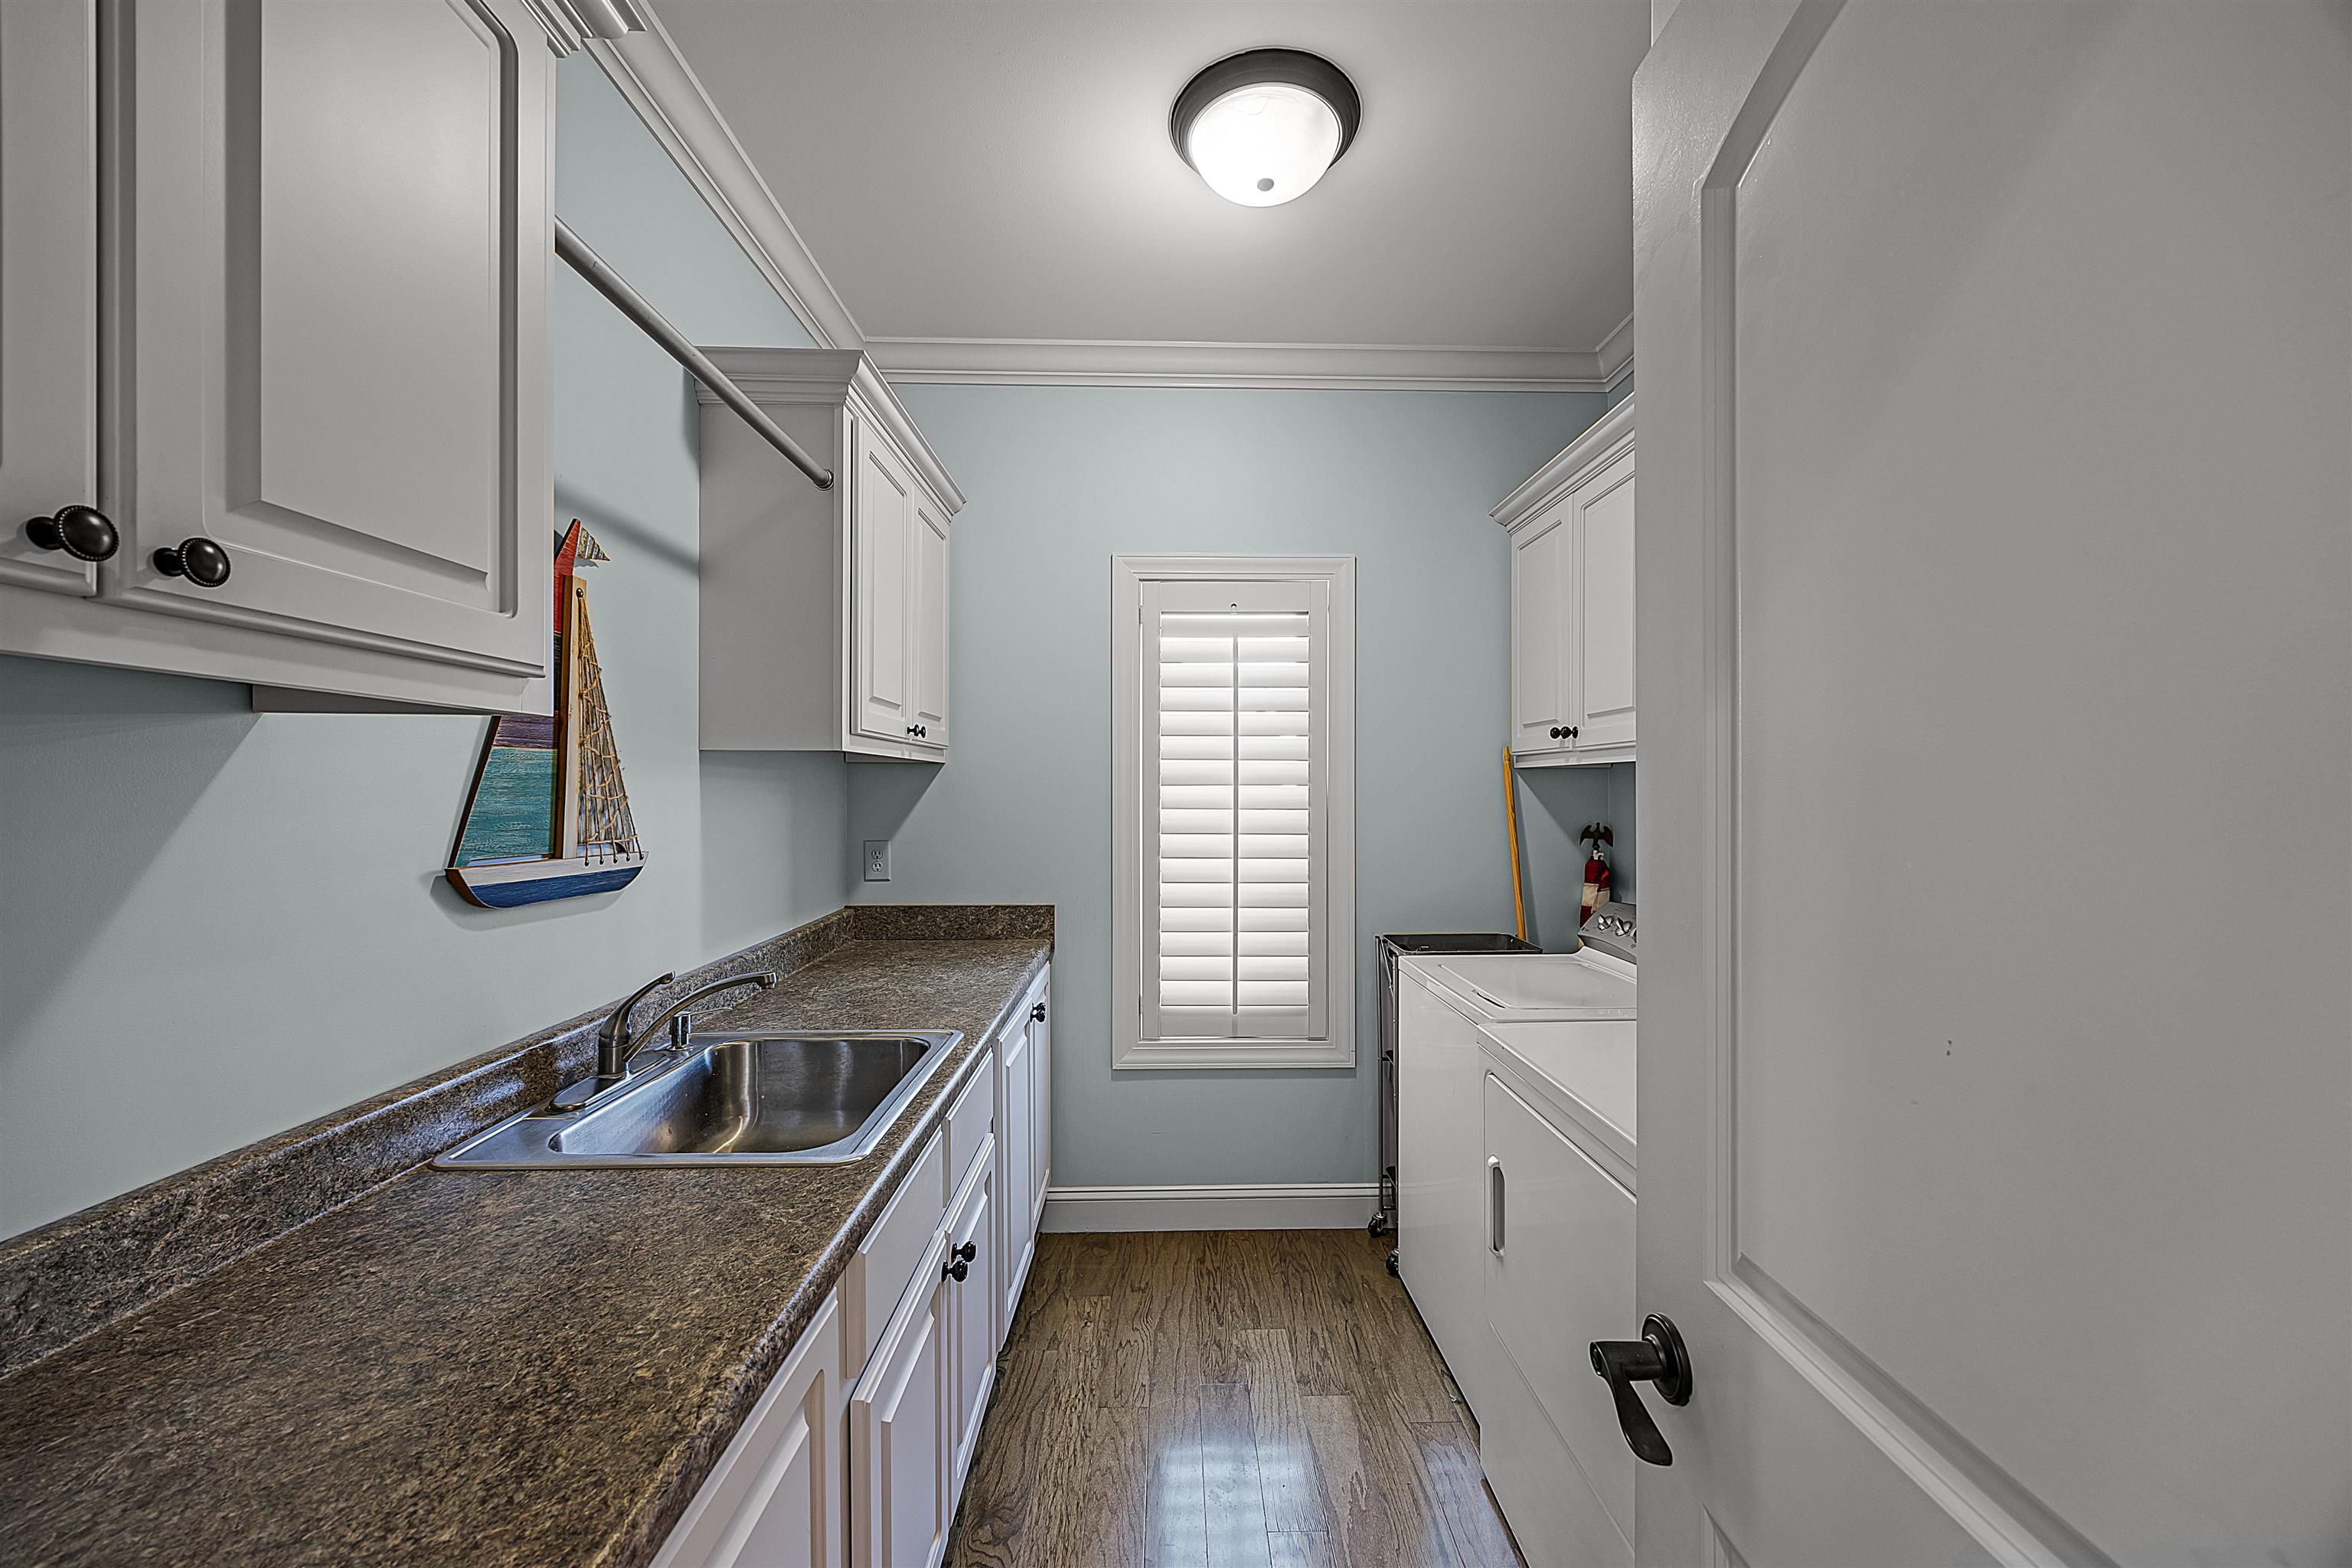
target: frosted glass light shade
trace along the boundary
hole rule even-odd
[[[1350,147],[1361,121],[1362,101],[1352,81],[1332,61],[1299,49],[1270,47],[1248,50],[1217,60],[1196,73],[1178,95],[1170,110],[1170,132],[1176,153],[1215,192],[1236,204],[1262,207],[1285,204],[1309,191]]]
[[[1184,149],[1189,161],[1211,188],[1228,200],[1248,206],[1269,206],[1291,201],[1313,187],[1333,163],[1341,144],[1341,121],[1328,101],[1304,88],[1283,83],[1259,83],[1230,90],[1202,109],[1190,128]]]

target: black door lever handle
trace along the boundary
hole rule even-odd
[[[1592,1367],[1608,1382],[1623,1434],[1633,1455],[1647,1463],[1667,1467],[1674,1461],[1671,1448],[1648,1413],[1634,1384],[1641,1382],[1652,1382],[1666,1403],[1678,1406],[1687,1403],[1691,1394],[1689,1360],[1680,1334],[1669,1319],[1653,1313],[1643,1321],[1642,1339],[1629,1342],[1592,1342],[1590,1348]]]

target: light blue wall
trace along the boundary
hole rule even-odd
[[[1530,938],[1549,950],[1569,950],[1577,929],[1587,850],[1577,837],[1587,825],[1598,822],[1609,825],[1614,838],[1605,854],[1612,869],[1612,897],[1635,902],[1634,763],[1599,767],[1522,769],[1518,773],[1518,808]]]
[[[553,278],[557,515],[582,517],[614,558],[592,576],[598,641],[631,799],[653,858],[625,893],[500,913],[466,906],[440,879],[486,722],[456,718],[252,715],[244,687],[0,659],[0,1235],[14,1233],[320,1114],[615,996],[659,967],[700,963],[846,902],[846,768],[837,757],[699,753],[695,736],[698,502],[694,405],[683,373],[565,268]],[[688,333],[709,342],[799,344],[808,338],[595,68],[583,57],[562,68],[558,210]]]
[[[971,502],[956,521],[952,585],[953,755],[944,769],[882,763],[852,768],[851,837],[894,839],[894,880],[861,886],[861,896],[895,900],[1040,900],[1058,905],[1055,1057],[1055,1182],[1064,1185],[1366,1181],[1374,1173],[1373,971],[1360,963],[1360,1066],[1352,1072],[1116,1073],[1109,1068],[1109,558],[1115,553],[1354,554],[1359,560],[1358,914],[1360,949],[1383,930],[1509,927],[1499,751],[1507,733],[1507,555],[1488,509],[1602,412],[1601,395],[909,387],[901,394]]]

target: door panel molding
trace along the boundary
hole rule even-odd
[[[1731,122],[1698,193],[1701,406],[1706,472],[1703,482],[1705,615],[1702,688],[1714,729],[1708,744],[1704,964],[1712,1002],[1712,1078],[1708,1223],[1713,1259],[1707,1288],[1997,1562],[2020,1568],[2110,1565],[2112,1561],[1807,1307],[1742,1247],[1739,1221],[1739,1016],[1740,621],[1738,375],[1739,188],[1800,79],[1848,0],[1800,0]],[[1728,1539],[1710,1514],[1706,1534],[1728,1552]]]

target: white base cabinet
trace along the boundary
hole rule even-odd
[[[1634,401],[1629,396],[1504,500],[1492,513],[1510,535],[1512,585],[1512,747],[1515,763],[1530,766],[1597,764],[1634,760]]]
[[[995,1384],[996,1364],[1034,1251],[1039,1205],[1024,1194],[1046,1170],[1043,1038],[1049,972],[1026,992],[851,1259],[837,1285],[664,1545],[656,1568],[934,1568],[940,1562]],[[1016,1124],[1034,1131],[1017,1161],[1007,1162],[1005,1131]],[[1017,1174],[1024,1195],[1016,1204],[1003,1198],[1008,1173]]]
[[[712,348],[711,359],[836,479],[821,490],[707,389],[701,389],[700,742],[705,750],[797,750],[944,762],[949,742],[949,590],[951,520],[965,500],[869,360],[857,351],[774,348]]]

